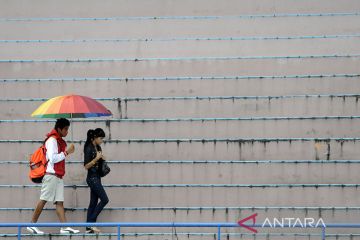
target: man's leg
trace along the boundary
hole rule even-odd
[[[57,201],[56,204],[56,212],[58,217],[60,221],[60,222],[64,223],[67,222],[65,215],[65,211],[64,209],[63,202],[61,201]],[[78,230],[73,229],[70,227],[63,227],[60,229],[60,233],[63,234],[75,234],[81,232]]]
[[[33,214],[31,222],[34,223],[36,223],[37,222],[42,211],[44,207],[47,202],[48,201],[42,200],[40,200],[37,205],[35,210]],[[26,227],[27,231],[33,234],[43,234],[45,233],[41,231],[36,227]]]
[[[45,205],[48,201],[53,201],[55,195],[54,186],[54,176],[49,175],[45,175],[43,179],[41,188],[40,201],[39,201],[35,210],[31,222],[36,223]],[[43,234],[42,230],[41,232],[37,227],[27,227],[27,229],[30,233],[37,234]]]
[[[44,207],[47,202],[44,200],[40,200],[38,203],[36,208],[33,214],[31,222],[34,223],[36,223],[37,222],[42,211]]]
[[[67,222],[65,215],[64,204],[64,184],[62,179],[57,179],[56,192],[55,196],[56,212],[59,219],[61,223],[63,223]],[[79,233],[79,230],[76,230],[69,227],[63,227],[60,229],[60,233],[63,234],[72,234]]]
[[[66,222],[65,212],[63,204],[63,202],[56,202],[56,212],[58,217],[61,223],[62,221],[62,223]]]

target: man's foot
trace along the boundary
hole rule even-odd
[[[42,235],[45,233],[41,231],[36,227],[27,227],[27,229],[26,227],[27,231],[33,234],[37,234]]]
[[[101,233],[100,229],[99,229],[95,227],[87,227],[86,229],[86,233],[92,233],[97,234]]]
[[[81,232],[78,230],[76,230],[69,227],[65,228],[61,228],[60,231],[61,234],[75,234]]]

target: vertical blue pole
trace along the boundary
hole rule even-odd
[[[22,227],[18,226],[18,240],[21,240],[21,228]]]
[[[120,240],[121,238],[120,224],[119,226],[118,224],[117,230],[118,234],[117,239]]]
[[[325,234],[325,227],[323,227],[322,230],[322,240],[325,240],[326,235]]]
[[[218,228],[218,238],[216,239],[221,240],[221,229],[219,225]]]

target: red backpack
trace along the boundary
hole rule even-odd
[[[29,160],[30,171],[29,172],[29,177],[33,183],[41,183],[44,176],[46,172],[47,162],[48,162],[46,158],[46,152],[45,143],[47,139],[46,138],[43,145],[38,148],[31,156]]]

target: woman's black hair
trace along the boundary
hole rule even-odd
[[[88,130],[87,135],[87,139],[85,143],[85,144],[84,148],[85,147],[90,144],[91,144],[91,143],[95,138],[100,137],[104,138],[106,136],[104,130],[100,128],[96,128],[95,130],[92,129]]]

